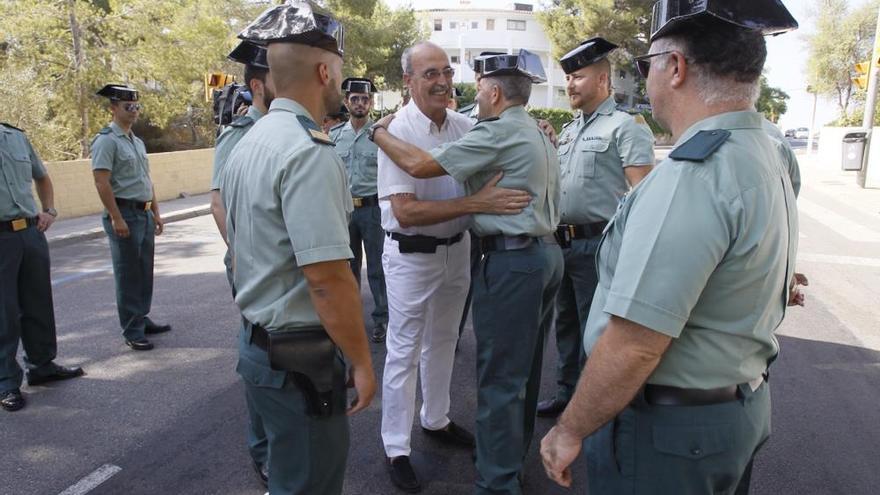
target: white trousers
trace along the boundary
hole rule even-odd
[[[438,246],[436,253],[399,253],[398,242],[386,236],[382,258],[387,290],[389,318],[386,341],[387,352],[383,379],[381,433],[387,457],[410,455],[410,440],[415,410],[417,374],[421,373],[423,403],[420,412],[421,426],[433,430],[442,429],[449,423],[450,385],[459,325],[470,282],[470,240],[466,231],[462,240],[450,246]]]

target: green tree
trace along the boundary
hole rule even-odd
[[[854,9],[850,7],[848,0],[816,0],[811,13],[816,19],[816,31],[805,37],[809,52],[807,68],[807,81],[819,94],[835,99],[842,119],[847,117],[857,91],[850,79],[855,64],[868,58],[872,49],[877,11],[880,6],[880,0],[871,0]]]
[[[766,76],[762,75],[760,79],[760,92],[756,104],[757,111],[763,113],[766,118],[775,124],[781,115],[785,114],[787,110],[787,100],[791,97],[781,89],[769,86]]]
[[[551,41],[553,56],[558,58],[577,46],[580,42],[595,36],[600,36],[620,46],[624,49],[612,56],[613,62],[629,64],[625,55],[638,55],[647,52],[648,45],[647,36],[650,25],[653,0],[553,0],[550,7],[538,14],[538,19]]]

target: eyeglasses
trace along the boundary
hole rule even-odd
[[[455,68],[447,67],[442,70],[430,69],[423,73],[422,76],[425,80],[432,81],[438,79],[441,75],[447,79],[452,79],[455,74]]]
[[[140,104],[136,103],[125,103],[122,108],[128,112],[134,112],[139,111],[143,108]]]
[[[356,96],[352,95],[353,96],[349,96],[349,101],[356,104],[359,103],[368,104],[370,100],[370,97],[361,95]]]
[[[646,79],[650,70],[650,59],[656,57],[670,54],[675,52],[674,50],[670,50],[651,54],[649,54],[636,57],[634,59],[635,64],[638,71],[641,76]]]

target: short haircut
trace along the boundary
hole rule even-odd
[[[250,89],[250,84],[252,80],[256,79],[264,83],[266,82],[266,78],[269,71],[265,69],[248,64],[245,67],[244,75],[244,79],[246,86]]]
[[[532,82],[529,77],[520,75],[495,75],[493,76],[485,76],[482,78],[499,87],[505,99],[515,104],[520,104],[524,105],[528,102],[532,88]]]

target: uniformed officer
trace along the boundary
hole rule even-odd
[[[332,111],[323,117],[321,126],[322,132],[329,134],[332,128],[348,120],[348,110],[343,103],[337,111],[330,110]]]
[[[269,490],[272,495],[341,494],[349,441],[346,413],[353,414],[369,406],[376,389],[358,289],[348,261],[352,256],[347,227],[352,205],[344,167],[327,135],[322,132],[315,121],[339,105],[343,44],[343,26],[327,11],[310,2],[292,1],[268,9],[238,36],[259,44],[267,44],[267,57],[276,95],[266,116],[257,121],[230,154],[221,184],[227,215],[227,236],[233,256],[235,299],[246,321],[240,336],[237,370],[244,381],[247,401],[262,421],[268,440]],[[358,396],[346,412],[344,365],[336,348],[349,359],[351,380]]]
[[[373,107],[373,94],[378,91],[371,80],[362,78],[348,78],[341,83],[345,96],[345,104],[350,115],[349,121],[337,125],[331,129],[330,135],[335,145],[335,150],[345,164],[354,208],[349,226],[351,247],[354,257],[351,262],[352,270],[359,285],[364,252],[366,254],[367,276],[374,303],[372,315],[374,325],[371,340],[377,344],[385,341],[388,318],[387,296],[382,261],[384,239],[377,193],[377,146],[367,138],[367,131],[372,124],[370,113]]]
[[[68,368],[54,363],[57,351],[56,332],[50,275],[50,262],[48,245],[44,233],[52,224],[57,216],[54,206],[52,183],[42,162],[33,149],[24,132],[8,124],[0,123],[0,407],[8,411],[15,411],[25,407],[25,400],[20,390],[23,376],[22,370],[16,359],[19,339],[24,349],[28,384],[33,386],[52,381],[71,378],[83,375],[82,368]],[[43,210],[38,210],[31,191],[34,183]]]
[[[475,214],[473,229],[479,237],[484,255],[474,287],[474,329],[477,341],[478,378],[477,447],[477,493],[521,493],[521,469],[533,432],[545,332],[551,323],[554,301],[561,277],[563,256],[552,234],[558,222],[559,168],[556,151],[551,141],[524,109],[531,92],[531,84],[544,81],[544,72],[538,57],[522,49],[518,55],[498,55],[487,58],[479,79],[477,96],[481,121],[460,140],[436,148],[429,153],[395,138],[383,128],[391,118],[384,118],[371,129],[376,143],[402,169],[414,177],[427,178],[448,174],[463,182],[468,193],[476,192],[500,171],[505,173],[498,186],[527,190],[534,199],[521,214],[507,216]]]
[[[266,55],[266,48],[247,41],[242,41],[227,57],[245,65],[244,76],[245,83],[252,95],[252,104],[244,115],[238,117],[220,133],[216,140],[211,189],[211,211],[220,234],[226,243],[226,210],[223,204],[221,194],[221,180],[229,155],[234,147],[251,128],[255,122],[267,113],[269,106],[274,98],[274,93]],[[261,418],[250,406],[247,436],[248,445],[254,468],[263,484],[268,485],[267,441]],[[228,248],[224,258],[228,282],[232,288],[232,253]]]
[[[585,41],[560,59],[560,65],[566,74],[567,90],[572,109],[579,112],[575,119],[566,125],[560,137],[558,151],[561,173],[560,224],[557,231],[565,262],[564,273],[556,303],[557,314],[555,328],[558,353],[557,370],[557,390],[555,396],[538,404],[538,416],[555,417],[564,409],[573,393],[584,362],[583,329],[597,282],[595,254],[604,227],[614,214],[618,202],[631,186],[637,185],[651,170],[654,162],[653,135],[643,118],[618,110],[611,89],[611,64],[608,57],[618,46],[597,36]]]
[[[789,297],[798,240],[798,220],[790,178],[753,105],[766,55],[764,36],[796,29],[797,23],[778,0],[685,2],[662,0],[654,5],[650,53],[636,59],[657,119],[677,141],[668,158],[628,195],[606,230],[597,255],[600,280],[587,322],[585,344],[589,357],[573,399],[542,443],[542,457],[549,476],[567,487],[571,482],[570,464],[577,456],[585,437],[590,494],[644,493],[679,494],[748,493],[753,457],[770,433],[770,393],[766,369],[779,350],[774,332],[783,319]]]
[[[153,350],[153,344],[144,335],[163,333],[171,330],[171,326],[156,324],[149,317],[152,299],[155,235],[161,235],[164,228],[149,171],[149,164],[144,143],[131,130],[139,115],[141,106],[138,102],[138,92],[128,86],[108,84],[96,94],[108,98],[113,121],[96,135],[91,144],[91,159],[96,189],[105,209],[103,224],[109,241],[116,285],[117,309],[125,343],[135,351]]]

